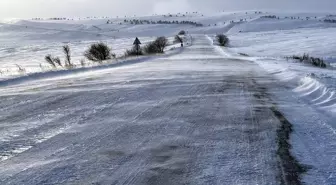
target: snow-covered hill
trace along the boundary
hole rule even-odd
[[[323,22],[327,17],[327,13],[323,14],[305,13],[283,13],[259,12],[249,11],[247,12],[227,12],[215,13],[211,15],[204,15],[200,13],[178,14],[170,15],[160,15],[140,17],[108,18],[95,19],[91,18],[78,18],[66,20],[16,20],[1,24],[0,29],[0,68],[15,72],[15,64],[21,65],[29,68],[28,71],[38,70],[40,63],[44,63],[43,58],[46,53],[57,53],[58,47],[66,43],[70,43],[74,51],[74,56],[80,58],[84,50],[90,43],[102,40],[110,44],[115,50],[120,51],[131,46],[133,37],[140,37],[144,40],[157,36],[173,36],[180,30],[185,30],[190,33],[207,34],[213,34],[227,32],[231,39],[231,47],[237,51],[246,53],[257,56],[283,56],[297,54],[308,53],[322,57],[330,58],[335,57],[335,43],[331,41],[336,40],[335,28],[336,24]],[[136,25],[123,21],[132,19],[141,20],[146,20],[155,22],[162,21],[191,21],[196,23],[203,24],[202,28],[187,24],[142,24]],[[280,19],[261,18],[261,16],[276,15]],[[35,69],[31,69],[33,65],[38,67]],[[308,16],[310,20],[306,20]],[[295,17],[295,20],[290,18]]]

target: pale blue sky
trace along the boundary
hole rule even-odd
[[[0,0],[0,18],[28,18],[32,17],[73,16],[96,16],[137,15],[148,15],[154,13],[163,13],[185,11],[199,11],[240,10],[270,9],[287,10],[314,11],[336,11],[336,0]]]

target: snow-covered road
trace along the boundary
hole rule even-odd
[[[181,54],[156,59],[145,62],[97,71],[26,82],[1,88],[0,100],[0,184],[168,184],[247,184],[278,184],[291,178],[282,175],[286,169],[281,168],[281,158],[277,155],[279,135],[277,131],[281,124],[278,117],[274,115],[274,105],[272,95],[283,89],[274,83],[274,79],[255,63],[250,61],[227,59],[210,42],[206,36],[196,35],[192,46],[184,49]]]

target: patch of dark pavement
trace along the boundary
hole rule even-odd
[[[273,101],[271,96],[268,92],[268,89],[260,84],[254,79],[252,78],[249,84],[249,90],[253,92],[253,96],[260,105],[253,108],[254,112],[258,114],[263,114],[264,108],[270,109],[273,114],[279,121],[280,125],[276,132],[277,138],[277,154],[279,158],[279,164],[281,184],[290,185],[299,185],[303,184],[301,180],[302,175],[308,171],[309,167],[299,163],[299,161],[293,156],[291,152],[292,146],[290,143],[290,138],[293,131],[293,126],[286,118],[277,108],[277,104]]]
[[[277,155],[279,156],[280,160],[280,166],[282,170],[282,179],[283,183],[281,184],[294,185],[299,185],[303,184],[301,181],[301,176],[309,170],[309,167],[301,164],[298,161],[292,154],[291,151],[292,147],[290,143],[290,135],[292,134],[293,130],[292,125],[279,110],[278,111],[275,104],[271,108],[271,110],[275,116],[280,122],[280,126],[277,131],[277,140],[278,144]]]

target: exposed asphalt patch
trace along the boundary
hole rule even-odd
[[[262,105],[267,102],[268,105],[272,105],[270,108],[274,115],[280,122],[280,126],[277,130],[277,143],[278,147],[277,150],[277,154],[279,157],[279,164],[281,172],[281,184],[288,185],[299,185],[303,184],[301,181],[301,176],[308,171],[308,167],[301,164],[298,161],[291,153],[292,147],[290,143],[290,138],[293,131],[293,126],[286,118],[277,108],[277,104],[271,101],[270,95],[265,87],[261,87],[255,80],[256,79],[251,79],[252,84],[252,88],[256,90],[253,95]]]
[[[301,182],[301,178],[302,174],[306,173],[308,169],[306,168],[308,167],[301,165],[293,155],[292,157],[291,151],[290,151],[292,147],[290,143],[289,142],[291,133],[293,132],[292,124],[287,120],[281,112],[277,110],[275,106],[271,107],[271,109],[274,114],[279,120],[281,124],[281,125],[277,131],[277,138],[278,146],[277,153],[280,159],[280,163],[282,170],[282,176],[283,180],[282,184],[291,185],[299,185],[304,184]]]

